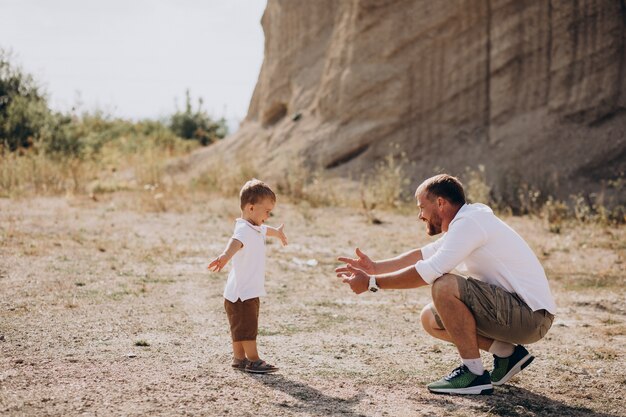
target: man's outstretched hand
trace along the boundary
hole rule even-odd
[[[338,257],[338,261],[346,263],[346,266],[340,267],[335,270],[337,276],[341,276],[342,274],[349,275],[352,273],[348,268],[350,266],[365,272],[368,274],[375,274],[375,263],[365,254],[358,248],[356,248],[356,252],[357,258]]]
[[[363,271],[359,269],[355,268],[349,264],[345,267],[346,273],[337,274],[342,280],[342,281],[350,286],[351,290],[356,294],[360,294],[368,290],[369,284],[370,275]]]

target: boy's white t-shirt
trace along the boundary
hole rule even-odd
[[[232,238],[241,242],[244,246],[232,257],[232,265],[224,291],[224,298],[234,303],[239,299],[245,301],[249,299],[266,295],[264,286],[265,276],[265,244],[267,229],[266,225],[256,226],[241,218],[237,218],[234,231]]]
[[[543,267],[524,239],[509,226],[497,217],[487,205],[477,203],[464,205],[458,212],[450,224],[447,232],[440,239],[421,248],[423,260],[417,262],[415,266],[418,273],[427,283],[432,284],[437,278],[456,269],[462,274],[505,289],[520,296],[533,311],[543,309],[556,314],[556,308]]]

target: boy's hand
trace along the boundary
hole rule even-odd
[[[281,224],[277,229],[277,236],[281,241],[282,245],[285,246],[288,244],[287,238],[283,230],[284,228],[284,224]]]
[[[225,254],[221,254],[209,264],[208,269],[214,272],[218,272],[222,270],[224,266],[228,263],[229,259]]]

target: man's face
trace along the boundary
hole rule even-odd
[[[426,222],[427,234],[431,236],[439,234],[442,232],[442,219],[438,211],[437,199],[435,197],[432,201],[428,199],[425,192],[420,192],[417,197],[417,206],[419,210],[419,219]]]

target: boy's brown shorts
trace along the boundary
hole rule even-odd
[[[226,299],[224,301],[224,306],[230,325],[232,341],[235,342],[256,340],[258,329],[258,321],[260,305],[260,299],[257,297],[243,301],[239,299],[234,303]]]
[[[502,288],[475,279],[456,276],[461,299],[471,311],[475,319],[478,334],[492,339],[515,344],[527,344],[535,342],[543,338],[552,325],[555,316],[545,310],[533,311],[516,293],[510,293]],[[433,304],[431,304],[430,308],[440,329],[445,328],[441,319]]]

